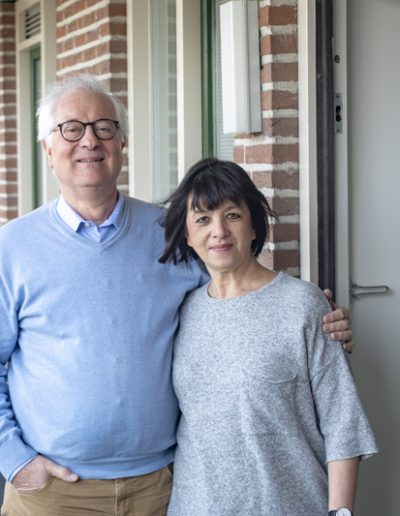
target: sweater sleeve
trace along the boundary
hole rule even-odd
[[[356,457],[366,458],[378,452],[372,430],[360,400],[355,384],[348,360],[340,344],[332,341],[322,330],[322,317],[329,310],[329,306],[317,291],[313,301],[314,305],[307,329],[307,339],[310,380],[319,427],[325,443],[326,462]]]
[[[8,367],[8,363],[16,346],[18,345],[18,331],[19,327],[18,318],[18,312],[16,303],[13,299],[9,286],[5,278],[4,270],[0,268],[0,471],[7,480],[11,481],[18,471],[27,463],[34,458],[37,454],[33,449],[24,442],[21,435],[22,433],[15,419],[9,392],[7,379]]]

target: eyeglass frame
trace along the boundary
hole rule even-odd
[[[99,140],[104,141],[109,141],[114,138],[117,132],[120,128],[119,121],[114,120],[105,118],[101,118],[91,122],[83,122],[79,120],[75,119],[68,120],[59,124],[58,123],[56,127],[60,130],[60,133],[64,140],[70,143],[75,143],[81,140],[84,136],[86,132],[86,126],[92,126],[94,134]],[[62,130],[62,128],[66,123],[77,122],[83,126],[83,130],[82,134],[78,139],[74,140],[70,140],[65,137]],[[100,137],[97,133],[95,128],[95,124],[100,121],[104,121],[113,122],[115,126],[115,132],[110,138],[106,138]],[[53,131],[57,130],[55,128]]]

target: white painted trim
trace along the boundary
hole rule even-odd
[[[300,233],[301,237],[300,246],[300,278],[317,283],[318,281],[318,236],[317,186],[316,128],[316,49],[315,34],[316,30],[315,17],[315,0],[298,0],[298,20],[299,30],[298,34],[299,64],[299,163],[300,185]]]
[[[55,0],[41,0],[42,26],[41,58],[42,62],[41,75],[42,88],[44,89],[55,81],[56,77],[56,23],[55,25],[56,13]],[[56,197],[59,192],[59,186],[51,168],[48,163],[47,156],[43,152],[42,165],[43,189],[43,200],[46,202]]]
[[[347,79],[347,0],[334,0],[333,9],[334,53],[339,55],[340,63],[334,63],[334,92],[342,94],[343,103],[342,114],[342,133],[335,136],[335,184],[336,200],[335,209],[336,215],[335,219],[336,235],[336,302],[341,306],[349,308],[350,304],[349,284],[350,280],[350,258],[349,235],[350,231],[349,202],[349,177],[348,154],[348,119],[347,108],[348,104]]]
[[[41,80],[43,89],[55,80],[55,0],[41,0],[41,33],[28,41],[24,41],[21,32],[21,17],[26,9],[37,3],[35,0],[21,0],[16,3],[17,66],[17,115],[18,135],[17,139],[18,165],[18,182],[19,216],[33,209],[32,191],[33,187],[32,178],[33,173],[32,154],[32,135],[31,124],[27,122],[32,111],[31,100],[30,65],[30,50],[40,43],[41,61]],[[47,162],[47,157],[43,151],[42,162],[42,180],[43,188],[42,195],[44,203],[58,195],[58,187],[57,182]]]
[[[134,0],[127,2],[128,88],[129,123],[130,133],[128,150],[129,162],[129,191],[130,195],[150,201],[152,197],[151,107],[150,86],[151,79],[149,50],[150,40],[150,12],[149,3],[142,0]],[[178,104],[177,108],[178,150],[178,180],[182,178],[188,167],[202,156],[201,115],[201,4],[200,0],[176,0],[177,46],[177,92]]]
[[[177,44],[177,96],[178,138],[178,180],[182,179],[189,166],[202,157],[202,142],[201,69],[201,0],[176,0]]]
[[[127,61],[128,77],[128,112],[130,133],[128,148],[129,170],[129,194],[150,202],[152,195],[151,153],[150,138],[150,90],[149,33],[150,3],[142,0],[127,1],[127,47],[128,57]]]

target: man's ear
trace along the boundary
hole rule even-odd
[[[127,144],[128,143],[128,139],[127,136],[123,135],[121,141],[121,149],[123,150]]]
[[[44,140],[43,142],[42,140],[42,146],[47,156],[48,162],[50,167],[53,168],[52,157],[52,149],[50,145]]]

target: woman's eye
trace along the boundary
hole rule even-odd
[[[239,213],[231,212],[232,213],[228,213],[227,218],[231,220],[236,220],[240,218],[240,214]]]
[[[208,217],[204,216],[203,216],[196,219],[196,223],[204,224],[204,223],[208,222]]]

